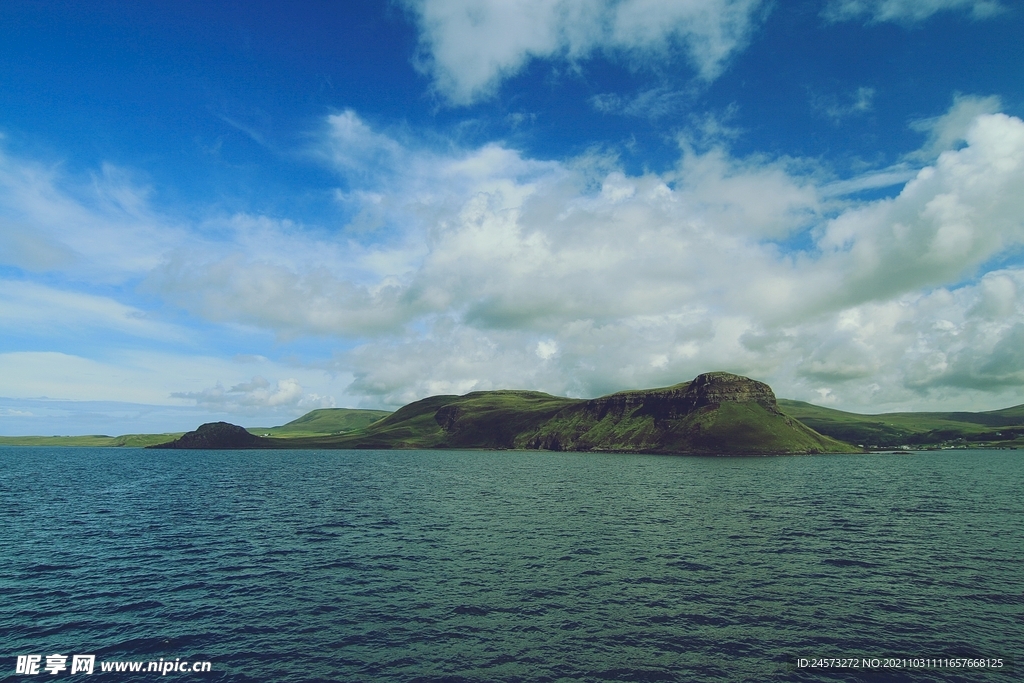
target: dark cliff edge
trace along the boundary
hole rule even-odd
[[[224,422],[205,423],[194,431],[186,433],[179,438],[170,442],[148,446],[153,449],[202,449],[217,450],[266,448],[271,440],[255,436],[242,427]]]

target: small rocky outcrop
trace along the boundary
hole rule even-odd
[[[224,422],[202,424],[197,430],[184,434],[178,439],[167,443],[150,446],[148,448],[171,449],[208,449],[212,450],[258,448],[265,444],[267,440],[250,433],[242,427]]]

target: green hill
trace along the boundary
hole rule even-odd
[[[316,409],[282,426],[266,428],[247,428],[251,433],[261,436],[268,435],[274,437],[291,437],[314,436],[347,433],[362,429],[392,413],[388,411],[334,408],[332,409]]]
[[[247,428],[250,433],[260,436],[267,435],[280,438],[314,437],[355,432],[391,414],[387,411],[355,409],[316,409],[282,426],[261,428]],[[66,436],[0,436],[0,445],[23,446],[98,447],[145,447],[170,442],[183,436],[184,432],[156,434],[130,434],[118,436],[96,435]]]
[[[68,436],[0,436],[0,445],[15,446],[45,446],[68,447],[144,447],[165,442],[180,437],[183,433],[148,434],[130,434],[118,436],[96,435]]]
[[[986,412],[910,412],[863,415],[826,408],[803,402],[782,399],[778,403],[784,411],[820,433],[851,443],[869,447],[926,446],[998,446],[1017,447],[1024,446],[1024,405]]]
[[[255,448],[357,448],[362,449],[427,448],[531,449],[665,453],[717,453],[750,454],[848,452],[865,448],[928,447],[1024,447],[1024,405],[986,412],[914,412],[862,415],[784,399],[777,400],[768,385],[727,373],[707,373],[692,381],[664,388],[622,392],[590,400],[559,397],[539,392],[506,390],[435,396],[411,403],[394,412],[350,409],[318,409],[279,427],[247,429],[251,434],[264,437]],[[184,435],[164,434],[0,437],[0,445],[138,447],[167,443]]]
[[[343,435],[292,439],[271,439],[270,447],[367,448],[431,448],[532,449],[661,453],[704,453],[753,454],[850,452],[858,449],[817,433],[779,410],[772,390],[763,383],[726,373],[707,373],[690,382],[660,389],[625,392],[590,400],[572,399],[527,391],[474,392],[463,396],[433,396],[408,405],[364,429]]]
[[[502,449],[519,447],[518,438],[524,433],[531,433],[560,410],[577,401],[538,392],[504,390],[472,393],[463,396],[443,395],[430,397],[409,404],[364,429],[350,434],[299,439],[277,440],[278,447],[357,448],[363,449],[420,448],[467,448]]]
[[[752,454],[847,452],[858,450],[817,433],[780,411],[773,393],[766,384],[728,373],[707,373],[690,382],[660,389],[625,392],[583,402],[564,409],[526,441],[527,446],[557,450],[601,450],[661,453],[707,453]]]

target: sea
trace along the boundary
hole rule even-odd
[[[951,451],[787,457],[707,457],[507,451],[225,451],[4,447],[0,455],[0,682],[77,680],[465,682],[671,681],[1005,681],[1024,680],[1024,450]]]

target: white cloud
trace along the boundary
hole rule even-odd
[[[164,253],[182,240],[186,231],[148,208],[149,190],[135,182],[123,169],[107,164],[86,180],[70,177],[58,165],[46,166],[11,157],[0,151],[0,263],[33,272],[60,271],[98,283],[116,284],[148,271],[160,262]]]
[[[171,393],[172,398],[192,400],[199,406],[236,413],[249,413],[267,409],[279,409],[307,411],[318,408],[335,408],[334,398],[313,393],[305,393],[300,383],[294,378],[280,379],[275,386],[261,376],[254,376],[250,381],[239,383],[226,390],[220,382],[214,386],[198,391]]]
[[[988,112],[990,100],[960,98],[945,116],[932,119],[926,150],[894,167],[836,183],[800,159],[736,158],[714,135],[696,152],[684,138],[678,166],[665,174],[628,175],[609,157],[586,156],[566,162],[537,161],[501,144],[443,153],[400,142],[347,113],[328,120],[322,152],[348,184],[344,198],[357,212],[372,210],[387,230],[324,232],[284,220],[248,215],[212,218],[195,230],[218,235],[217,242],[182,233],[145,273],[147,291],[209,322],[262,328],[284,337],[322,336],[357,348],[336,350],[335,367],[352,386],[321,371],[257,359],[248,365],[202,357],[110,350],[110,359],[40,353],[0,354],[0,377],[19,394],[189,405],[272,416],[335,402],[396,406],[429,394],[516,387],[587,397],[625,388],[673,384],[710,369],[731,370],[771,382],[780,395],[834,401],[833,405],[913,407],[947,400],[990,408],[1024,398],[1018,344],[1024,333],[1021,268],[1011,265],[987,274],[979,270],[995,258],[1008,257],[1024,242],[1024,121]],[[168,331],[112,299],[33,284],[14,286],[2,301],[4,319],[44,325],[49,314],[143,338]],[[843,193],[899,182],[906,182],[898,196],[876,201],[846,200]],[[374,173],[359,175],[355,159],[369,159]],[[964,110],[975,112],[968,126],[960,125]],[[144,200],[134,211],[149,216]]]
[[[1024,354],[1020,352],[1024,322],[1024,269],[1012,268],[989,272],[976,283],[957,288],[940,287],[925,294],[909,294],[890,301],[862,304],[812,322],[789,328],[783,336],[772,341],[779,357],[789,356],[792,367],[789,381],[807,396],[824,382],[830,396],[860,407],[918,408],[930,399],[935,406],[955,396],[961,407],[992,408],[1020,401],[1024,375]],[[756,334],[747,341],[757,344]]]
[[[558,351],[558,344],[553,340],[542,340],[537,343],[536,350],[536,355],[543,360],[548,360],[554,357]]]
[[[2,408],[0,411],[0,417],[31,417],[35,415],[32,412],[28,411],[13,409]]]
[[[269,418],[287,416],[297,417],[313,407],[334,407],[339,397],[351,405],[355,402],[343,389],[351,380],[351,375],[276,362],[263,357],[222,358],[178,353],[113,349],[109,358],[92,358],[66,353],[31,351],[0,353],[0,376],[4,377],[3,396],[12,399],[35,399],[47,397],[76,401],[120,401],[152,406],[198,406],[211,412]],[[286,378],[271,384],[265,376]]]
[[[933,166],[923,168],[895,199],[879,201],[847,212],[829,222],[817,243],[824,253],[818,264],[806,269],[831,306],[894,296],[923,287],[955,282],[993,256],[1024,241],[1024,121],[1000,114],[977,116],[966,135],[967,147],[942,153]],[[826,271],[835,278],[830,284]],[[802,308],[794,301],[795,310]]]
[[[141,338],[177,343],[187,343],[188,335],[184,329],[155,319],[140,308],[123,304],[111,298],[51,287],[30,282],[9,280],[0,280],[0,318],[9,329],[46,335],[52,338],[60,334],[81,336],[86,330],[125,334]]]
[[[904,185],[918,175],[919,169],[905,162],[883,169],[870,171],[860,176],[828,183],[820,188],[820,196],[825,197],[839,197],[863,191]]]
[[[714,79],[731,55],[746,44],[762,0],[692,0],[685,3],[661,0],[405,0],[417,17],[421,33],[422,67],[433,75],[437,89],[454,104],[467,104],[492,94],[502,79],[515,75],[532,59],[584,59],[596,51],[620,53],[637,65],[654,56],[663,56],[681,47],[702,79]]]
[[[155,271],[146,283],[146,288],[194,314],[216,323],[237,323],[269,329],[286,339],[307,335],[371,335],[397,329],[418,311],[404,296],[400,286],[385,281],[374,287],[361,286],[322,267],[307,268],[305,264],[288,265],[253,259],[240,249],[211,261],[197,261],[179,253]]]
[[[920,22],[937,13],[945,11],[968,11],[974,19],[988,18],[1003,12],[1004,8],[998,0],[831,0],[822,13],[830,21],[840,21],[866,17],[873,22],[892,22],[907,23]]]
[[[690,94],[684,91],[674,90],[663,86],[642,91],[631,97],[623,97],[615,93],[605,93],[594,96],[591,100],[592,106],[598,111],[654,120],[677,114],[682,110],[691,98]]]
[[[392,170],[402,163],[403,159],[407,156],[404,148],[394,140],[373,130],[351,109],[327,117],[326,137],[329,144],[320,148],[334,165],[346,173],[362,179],[369,172],[378,172],[382,169]]]
[[[811,98],[811,106],[814,111],[838,124],[844,119],[869,112],[873,109],[873,104],[876,91],[873,87],[861,86],[855,90],[840,96],[832,94],[828,95],[815,94]]]
[[[1003,397],[1016,379],[1011,331],[1019,309],[990,340],[1009,339],[1001,345],[968,344],[958,351],[934,321],[934,302],[952,291],[964,314],[975,289],[947,289],[989,259],[1024,241],[1024,122],[1004,115],[981,115],[964,135],[967,146],[942,153],[933,165],[917,171],[896,198],[839,206],[837,217],[823,221],[821,196],[908,180],[906,166],[852,181],[857,187],[820,186],[782,161],[732,158],[723,148],[685,153],[676,171],[663,177],[606,172],[593,192],[589,173],[602,164],[555,169],[524,184],[513,180],[466,186],[458,213],[444,215],[430,232],[427,252],[402,295],[418,298],[421,324],[395,336],[394,343],[370,344],[339,360],[357,374],[354,389],[394,406],[440,387],[448,391],[518,386],[579,395],[592,395],[625,387],[674,383],[711,368],[724,368],[780,381],[780,393],[795,392],[811,399],[823,390],[838,404],[866,406],[883,401],[902,406],[960,388],[988,389]],[[788,253],[772,243],[810,228],[814,250]],[[928,359],[941,352],[958,359],[957,372],[935,369]],[[914,328],[914,338],[893,332]],[[983,359],[999,356],[998,368]]]
[[[942,152],[953,149],[965,142],[968,131],[978,116],[997,113],[1003,108],[1000,98],[996,96],[982,97],[957,94],[951,107],[944,115],[913,121],[910,127],[927,135],[927,139],[923,147],[909,156],[930,163]]]
[[[390,228],[383,238],[357,230],[319,238],[295,224],[240,214],[216,223],[217,230],[231,237],[220,244],[206,244],[199,259],[194,248],[178,248],[146,279],[145,288],[184,309],[215,322],[244,324],[271,329],[283,337],[318,335],[370,336],[396,332],[419,316],[443,309],[452,302],[441,275],[440,281],[426,281],[418,276],[427,258],[444,260],[454,255],[439,253],[438,246],[474,212],[483,217],[493,210],[513,212],[524,197],[534,192],[535,186],[567,173],[558,163],[527,160],[514,151],[494,144],[447,156],[408,148],[373,130],[351,112],[329,117],[322,154],[333,161],[347,182],[366,187],[375,178],[373,189],[346,193],[344,200],[356,210],[358,224],[368,212]],[[478,231],[474,248],[491,257],[502,246],[489,231]],[[353,159],[375,159],[372,176],[351,170],[361,164]]]

